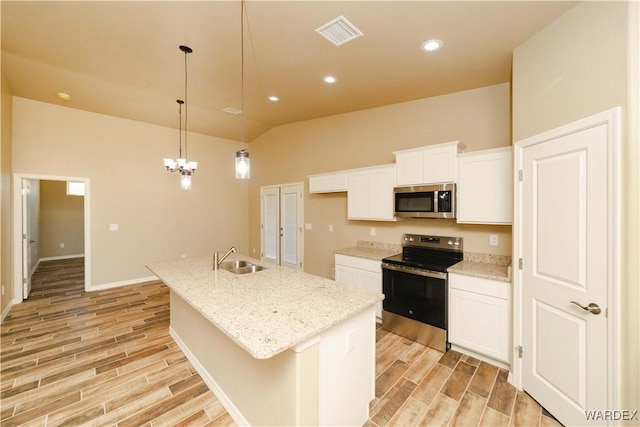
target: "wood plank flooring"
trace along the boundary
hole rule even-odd
[[[0,424],[4,427],[21,425],[38,426],[78,425],[99,426],[235,426],[234,422],[168,334],[169,318],[169,291],[161,282],[156,281],[88,293],[83,290],[84,267],[82,257],[65,260],[42,262],[33,277],[31,294],[28,300],[13,307],[1,326],[0,381]],[[516,390],[506,382],[507,371],[453,351],[444,354],[378,328],[376,351],[376,398],[371,404],[371,418],[365,425],[370,427],[428,425],[472,426],[497,425],[547,426],[560,425],[529,396]]]

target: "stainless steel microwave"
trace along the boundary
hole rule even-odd
[[[395,212],[396,217],[433,218],[456,218],[456,210],[455,183],[447,183],[447,184],[401,187],[394,188]]]

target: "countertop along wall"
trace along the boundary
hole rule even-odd
[[[466,251],[511,255],[511,226],[458,225],[454,220],[407,219],[395,222],[365,221],[347,221],[347,193],[319,194],[309,195],[307,175],[395,162],[393,151],[457,140],[465,144],[468,152],[510,145],[510,84],[504,83],[496,85],[372,109],[349,113],[276,127],[252,142],[249,147],[252,161],[251,184],[249,197],[250,215],[250,250],[255,248],[258,259],[260,248],[260,186],[298,182],[305,182],[305,223],[312,224],[312,230],[305,230],[305,272],[332,278],[335,250],[355,245],[360,240],[399,244],[403,232],[463,237]],[[489,246],[489,233],[498,234],[500,245]],[[371,236],[371,227],[375,227],[376,236]],[[333,232],[329,232],[329,225],[333,225]]]

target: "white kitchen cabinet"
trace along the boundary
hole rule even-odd
[[[456,182],[457,174],[457,154],[463,152],[466,146],[458,141],[449,142],[404,150],[394,152],[396,160],[396,186],[418,185],[429,184]]]
[[[347,201],[348,219],[353,220],[366,220],[395,221],[394,202],[395,164],[384,165],[350,170],[347,177]]]
[[[513,161],[512,146],[467,153],[458,155],[457,208],[457,223],[506,224],[511,224],[513,219]]]
[[[312,175],[308,176],[309,182],[309,193],[320,193],[343,192],[347,191],[347,171],[338,171],[340,172],[335,172]]]
[[[511,294],[510,283],[506,282],[451,273],[449,273],[449,314],[448,337],[451,344],[470,350],[475,353],[509,364],[509,354],[511,329],[510,324],[510,314]]]
[[[347,284],[362,288],[377,293],[382,293],[382,278],[381,261],[351,256],[339,254],[335,254],[335,281],[339,283]],[[378,302],[375,308],[376,317],[381,321],[382,311],[382,302]]]

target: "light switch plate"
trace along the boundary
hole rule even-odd
[[[119,228],[118,224],[110,224],[109,227],[109,231],[118,231],[119,229]]]

